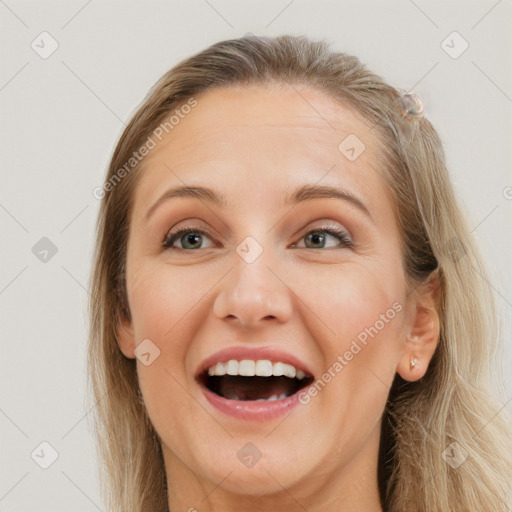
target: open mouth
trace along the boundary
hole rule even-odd
[[[239,361],[230,360],[225,362],[220,362],[204,371],[198,378],[200,384],[219,396],[229,400],[248,401],[274,401],[288,398],[313,382],[313,376],[307,374],[291,365],[280,362],[272,362],[268,360],[243,360]]]

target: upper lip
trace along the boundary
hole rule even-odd
[[[269,360],[274,363],[281,362],[294,366],[297,370],[301,370],[308,376],[312,376],[312,373],[306,365],[300,359],[276,347],[267,346],[263,347],[234,346],[219,351],[206,358],[199,366],[196,372],[196,378],[200,376],[212,366],[219,362],[226,362],[230,360],[235,360],[240,361],[245,359],[250,360]]]

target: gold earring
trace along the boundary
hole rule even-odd
[[[418,361],[416,358],[411,358],[410,364],[410,368],[413,369],[417,365]]]

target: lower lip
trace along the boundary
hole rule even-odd
[[[233,400],[224,398],[204,387],[202,388],[206,398],[215,408],[224,413],[239,419],[257,421],[267,421],[279,417],[295,408],[299,403],[298,397],[299,393],[297,393],[281,400],[267,401],[249,401]]]

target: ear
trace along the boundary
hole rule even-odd
[[[412,314],[408,327],[408,334],[404,343],[404,351],[396,370],[403,379],[409,381],[416,381],[424,376],[438,344],[440,331],[440,322],[438,310],[440,291],[440,284],[438,274],[433,274],[426,284],[422,285],[418,290],[414,290],[410,297]]]
[[[133,329],[131,322],[126,316],[121,313],[118,316],[116,331],[117,342],[119,347],[122,352],[127,358],[134,359],[135,357],[134,351],[136,347]]]

